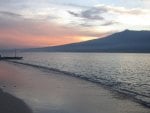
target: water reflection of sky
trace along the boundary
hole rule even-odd
[[[2,88],[4,90],[25,100],[31,107],[35,113],[47,113],[51,112],[58,113],[67,113],[65,112],[74,113],[99,113],[99,111],[110,113],[120,113],[119,111],[121,111],[121,113],[130,113],[130,112],[135,113],[133,111],[135,110],[135,112],[140,111],[140,113],[148,113],[147,110],[142,107],[137,108],[137,104],[129,101],[130,100],[119,100],[115,98],[113,98],[113,95],[108,91],[107,91],[100,87],[92,83],[71,77],[66,76],[62,74],[55,72],[49,72],[45,70],[40,70],[25,66],[19,65],[10,64],[2,63],[1,61],[0,66],[1,69],[0,74],[1,78],[0,79],[5,83],[5,87],[2,87],[3,85],[4,84],[0,84]],[[15,83],[15,88],[14,86]]]

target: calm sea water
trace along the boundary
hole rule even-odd
[[[113,53],[52,53],[37,52],[33,53],[23,53],[20,55],[24,56],[24,60],[18,62],[20,62],[27,63],[54,69],[65,72],[73,76],[77,76],[91,81],[110,86],[112,89],[131,95],[135,98],[140,100],[143,102],[150,103],[150,54],[143,54]]]

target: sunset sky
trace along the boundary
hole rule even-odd
[[[127,29],[134,30],[150,30],[150,0],[0,0],[0,49],[5,48],[13,48],[36,47],[41,47],[59,45],[70,43],[78,42],[93,39],[103,37],[113,33]]]

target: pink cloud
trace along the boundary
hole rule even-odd
[[[11,16],[12,14],[5,17],[0,16],[1,21],[0,22],[0,44],[6,47],[30,47],[47,46],[60,45],[70,43],[78,42],[82,41],[83,38],[83,36],[85,41],[87,36],[87,40],[91,38],[88,37],[100,37],[106,34],[107,33],[97,33],[93,31],[93,32],[87,30],[83,30],[79,28],[64,26],[53,22],[45,21],[40,21],[28,19],[25,19],[19,16],[13,17]]]

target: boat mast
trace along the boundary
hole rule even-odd
[[[15,58],[17,56],[16,53],[16,48],[15,51]]]

